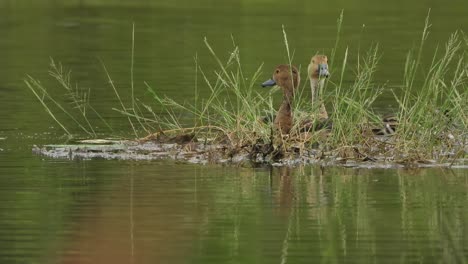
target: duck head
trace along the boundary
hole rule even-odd
[[[309,78],[319,79],[322,78],[328,78],[330,74],[329,75],[328,66],[328,60],[327,56],[323,55],[316,55],[311,58],[311,61],[308,67],[308,70]]]
[[[283,65],[278,65],[274,71],[272,78],[262,83],[262,87],[271,87],[277,85],[283,89],[284,94],[288,97],[292,96],[294,92],[295,88],[299,87],[300,79],[299,74],[297,69],[295,66]]]

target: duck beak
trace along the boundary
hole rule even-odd
[[[327,64],[319,64],[319,77],[323,77],[328,78],[330,74],[329,75],[328,66]]]
[[[276,82],[272,79],[270,79],[262,83],[262,87],[271,87],[276,85]]]

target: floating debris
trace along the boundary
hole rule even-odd
[[[280,148],[265,144],[256,144],[249,146],[245,146],[234,149],[226,144],[218,144],[205,140],[180,143],[172,143],[149,141],[144,142],[128,140],[80,140],[78,144],[62,145],[46,145],[41,147],[35,146],[33,152],[47,157],[59,159],[105,159],[110,160],[114,159],[123,160],[160,160],[169,159],[198,164],[230,164],[253,167],[269,164],[273,166],[295,166],[307,164],[317,164],[325,166],[340,166],[352,168],[391,168],[414,167],[439,167],[468,168],[468,160],[465,155],[458,156],[453,153],[444,153],[447,157],[442,163],[434,160],[417,160],[391,157],[381,154],[377,154],[371,157],[360,153],[358,148],[343,149],[339,151],[325,151],[318,149],[314,149],[298,151],[294,149],[283,152]]]
[[[78,143],[87,144],[101,144],[99,145],[106,144],[114,144],[119,142],[120,141],[105,139],[84,139],[86,140],[81,140],[77,141]]]

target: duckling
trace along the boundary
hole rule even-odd
[[[326,55],[316,55],[311,58],[311,61],[308,67],[308,76],[310,81],[312,96],[312,104],[315,105],[318,98],[318,94],[319,90],[323,87],[325,79],[329,77],[328,64],[328,59]],[[323,102],[320,102],[318,117],[319,120],[323,120],[328,119],[328,114],[324,105]]]
[[[283,92],[283,100],[278,111],[274,120],[274,127],[279,130],[283,134],[288,134],[293,126],[293,117],[292,106],[294,97],[294,93],[295,89],[299,86],[300,81],[300,77],[297,68],[294,66],[290,67],[289,65],[278,65],[274,71],[272,79],[266,81],[262,83],[262,87],[271,87],[277,85],[282,88]]]
[[[395,134],[399,125],[398,115],[391,114],[387,114],[382,117],[382,123],[383,127],[379,126],[380,127],[375,127],[371,129],[375,136],[390,136]],[[457,126],[454,124],[450,110],[445,110],[435,109],[432,113],[433,117],[441,122],[448,127]],[[447,131],[447,138],[453,139],[453,135]]]
[[[395,134],[398,124],[398,119],[396,115],[388,114],[387,114],[383,116],[382,121],[383,127],[375,127],[371,129],[374,135],[379,136],[386,136]]]

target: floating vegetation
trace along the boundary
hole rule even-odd
[[[401,91],[392,91],[399,108],[392,116],[381,117],[372,109],[385,87],[376,85],[373,80],[379,61],[379,46],[374,44],[364,56],[359,56],[353,84],[345,87],[343,83],[344,73],[349,66],[350,50],[345,50],[341,67],[335,59],[339,37],[330,59],[333,63],[332,76],[318,92],[318,100],[311,99],[302,89],[296,89],[291,107],[295,123],[288,134],[283,134],[275,128],[273,122],[265,122],[278,110],[273,103],[274,88],[267,96],[259,87],[262,64],[249,79],[242,68],[240,50],[235,44],[229,58],[223,62],[205,38],[205,45],[217,64],[214,79],[206,74],[195,57],[195,75],[203,81],[210,94],[207,98],[200,98],[197,79],[195,86],[194,101],[181,103],[161,94],[145,82],[145,88],[154,100],[155,105],[142,102],[134,97],[133,70],[133,48],[132,44],[131,90],[131,102],[124,102],[107,70],[103,64],[109,83],[120,103],[114,110],[126,116],[136,139],[118,142],[110,141],[83,141],[75,145],[52,145],[35,148],[35,152],[52,157],[73,158],[91,158],[148,159],[171,158],[200,163],[239,163],[288,165],[309,163],[334,164],[355,166],[467,166],[468,140],[468,64],[467,60],[468,37],[460,32],[453,33],[443,48],[435,50],[432,60],[425,73],[421,75],[421,54],[429,33],[429,19],[426,20],[419,47],[407,55]],[[68,135],[72,136],[71,129],[65,127],[52,109],[63,112],[89,137],[96,138],[97,134],[89,120],[89,115],[95,115],[112,132],[111,127],[89,103],[89,92],[84,93],[71,85],[70,74],[52,60],[51,74],[67,92],[72,102],[73,109],[69,110],[55,99],[40,82],[29,76],[25,80],[26,84],[50,115]],[[322,102],[331,107],[328,112],[329,118],[325,121],[312,118],[321,107]],[[283,29],[289,65],[292,65],[286,33]],[[312,129],[303,130],[303,123],[313,123]],[[343,16],[338,21],[339,32]]]

